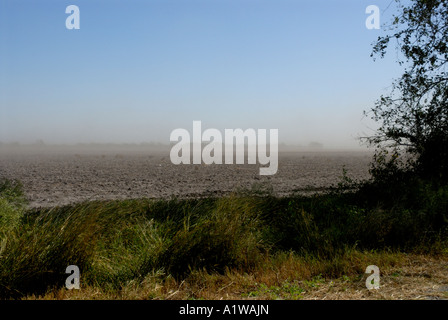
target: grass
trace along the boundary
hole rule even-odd
[[[412,201],[379,202],[368,187],[362,187],[355,191],[334,191],[308,196],[274,197],[269,190],[240,191],[232,195],[219,198],[156,200],[143,199],[112,201],[97,201],[46,209],[27,209],[20,183],[11,181],[2,181],[0,187],[0,298],[65,298],[69,293],[64,287],[67,265],[77,265],[81,272],[81,290],[69,294],[76,298],[139,299],[211,299],[222,297],[255,299],[302,299],[306,292],[319,289],[329,279],[361,279],[367,265],[377,264],[382,271],[401,266],[408,259],[408,255],[429,254],[433,256],[447,256],[446,238],[447,230],[448,188],[416,185],[403,198],[408,199],[413,195]]]

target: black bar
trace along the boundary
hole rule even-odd
[[[448,306],[448,300],[428,301],[402,301],[380,300],[370,301],[350,300],[312,301],[306,300],[302,301],[228,300],[195,300],[145,301],[125,300],[99,300],[95,301],[87,300],[44,301],[30,300],[23,301],[12,300],[8,301],[0,301],[1,312],[5,315],[24,316],[36,318],[41,315],[47,319],[48,317],[57,319],[74,316],[82,320],[83,317],[119,317],[124,320],[129,320],[134,318],[149,319],[237,319],[309,319],[315,317],[332,319],[340,314],[344,320],[348,318],[359,319],[374,317],[394,316],[407,317],[414,316],[418,313],[424,312],[425,316],[436,316],[445,314]]]

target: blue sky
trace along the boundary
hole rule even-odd
[[[382,23],[387,22],[396,7],[390,0],[315,0],[311,1],[287,0],[69,0],[38,1],[0,0],[0,141],[30,143],[40,138],[48,143],[109,142],[122,143],[158,142],[169,143],[170,132],[178,127],[192,130],[192,120],[201,120],[203,128],[248,128],[279,129],[279,142],[305,145],[314,140],[330,148],[359,146],[356,136],[370,133],[375,124],[363,117],[362,111],[370,108],[381,94],[388,92],[392,79],[400,75],[401,69],[395,62],[395,52],[374,62],[370,55],[373,42],[384,30],[369,30],[365,27],[366,7],[372,4],[380,7]],[[74,4],[80,8],[80,30],[67,30],[65,7]]]

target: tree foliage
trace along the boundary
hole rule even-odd
[[[413,0],[404,5],[401,0],[396,0],[399,9],[398,14],[394,15],[389,34],[378,38],[373,47],[372,57],[384,57],[391,44],[395,43],[399,56],[397,62],[405,67],[402,76],[394,81],[391,92],[387,95],[381,97],[370,111],[372,119],[381,123],[376,135],[368,138],[369,143],[377,145],[381,149],[392,147],[414,155],[411,168],[422,177],[444,182],[448,182],[448,73],[447,69],[448,55],[448,0]]]

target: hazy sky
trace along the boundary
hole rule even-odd
[[[26,143],[41,139],[48,143],[104,142],[135,143],[154,141],[168,143],[171,131],[177,128],[192,130],[192,120],[201,120],[203,128],[242,128],[279,129],[279,142],[307,145],[311,141],[321,142],[327,147],[355,147],[359,145],[356,136],[366,134],[374,124],[362,115],[363,110],[369,109],[380,95],[388,92],[392,78],[397,77],[401,70],[395,62],[395,52],[375,62],[370,56],[372,44],[383,31],[365,28],[366,6],[373,4],[380,7],[382,22],[387,22],[396,9],[394,2],[388,9],[391,0],[308,0],[140,0],[103,1],[95,0],[42,0],[36,1],[0,0],[0,141]],[[65,8],[73,4],[80,8],[80,30],[67,30]]]

